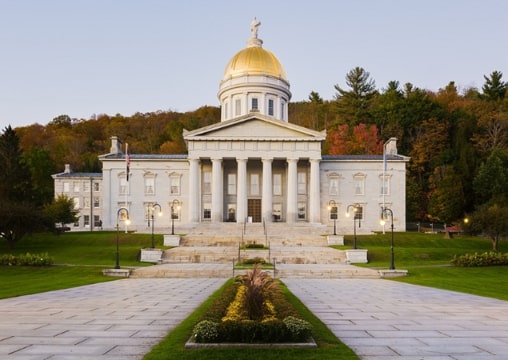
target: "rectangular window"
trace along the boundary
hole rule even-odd
[[[97,192],[101,189],[100,188],[99,182],[94,182],[94,191]]]
[[[102,225],[102,221],[101,223],[100,216],[98,215],[94,215],[94,226],[97,227],[101,227]]]
[[[79,193],[80,191],[80,183],[78,181],[74,181],[76,182],[73,182],[73,190],[75,193]]]
[[[129,182],[127,181],[125,177],[121,177],[119,180],[119,191],[120,195],[124,195],[128,194],[129,190],[128,186]]]
[[[100,206],[100,198],[98,197],[94,197],[94,201],[93,206],[95,208],[99,208]]]
[[[268,115],[273,116],[274,114],[274,100],[270,99],[269,101],[268,99]]]
[[[90,208],[90,199],[87,195],[87,197],[83,197],[83,207],[86,208]]]
[[[252,98],[252,105],[251,110],[258,110],[258,99],[256,98]]]
[[[298,180],[297,186],[298,194],[306,194],[307,184],[307,180],[306,173],[304,172],[298,172],[297,177],[297,182]]]
[[[235,102],[235,116],[240,116],[241,114],[241,101],[240,99],[236,99]]]
[[[237,184],[236,183],[236,174],[234,174],[230,173],[229,175],[228,173],[228,189],[227,191],[228,195],[236,195]]]
[[[66,193],[70,192],[70,186],[69,182],[63,182],[63,192],[67,192]]]
[[[276,196],[281,196],[282,194],[282,175],[280,174],[274,174],[273,177],[273,195]]]
[[[90,183],[88,181],[84,181],[83,184],[83,191],[86,192],[90,192]]]
[[[338,184],[338,178],[330,178],[329,183],[329,195],[339,195]]]
[[[171,195],[180,195],[180,177],[174,176],[170,178],[170,191]]]
[[[260,193],[259,178],[259,174],[251,174],[250,179],[250,195],[259,195]]]
[[[382,176],[380,177],[381,195],[389,195],[390,186],[390,180],[389,176]]]
[[[74,209],[79,209],[80,207],[80,198],[78,197],[74,197],[73,199],[74,205]]]
[[[147,177],[149,178],[145,178],[145,194],[148,195],[154,195],[155,193],[155,178],[151,177]]]
[[[306,203],[304,202],[298,202],[297,208],[298,206],[298,212],[297,217],[298,215],[298,220],[305,220],[306,218]]]
[[[364,176],[355,176],[354,179],[354,194],[357,195],[364,195],[364,180],[365,180]]]
[[[280,118],[281,120],[285,120],[285,116],[284,107],[285,106],[284,102],[281,102]]]
[[[211,188],[212,174],[210,171],[206,171],[204,172],[203,173],[203,193],[208,194],[212,193],[211,192]]]
[[[88,215],[84,215],[84,227],[90,227],[90,216]]]
[[[203,219],[210,220],[211,218],[211,204],[209,203],[205,203],[203,206]]]

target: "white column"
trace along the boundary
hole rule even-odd
[[[286,223],[292,223],[296,222],[297,214],[297,165],[298,159],[289,159],[288,157],[287,161],[288,165],[287,174],[288,181],[287,186],[287,206]]]
[[[272,206],[273,208],[272,199],[272,163],[273,159],[262,159],[263,169],[262,192],[262,216],[266,222],[272,222]]]
[[[189,222],[192,223],[198,223],[200,218],[199,213],[200,206],[199,205],[199,199],[200,191],[199,187],[200,181],[199,176],[199,159],[189,159],[190,166],[189,169],[189,202],[188,206]]]
[[[243,159],[237,158],[237,222],[244,223],[247,216],[247,159]]]
[[[222,222],[223,218],[223,182],[222,159],[220,158],[216,159],[212,159],[212,205],[211,212],[212,210],[211,218],[211,222],[214,223]]]
[[[320,206],[320,178],[319,167],[320,159],[310,159],[310,173],[309,196],[309,219],[311,223],[318,223],[321,221]]]

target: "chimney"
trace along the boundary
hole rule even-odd
[[[72,172],[71,167],[71,165],[69,164],[65,164],[65,168],[64,173],[66,174],[70,174]]]
[[[386,155],[397,155],[398,151],[397,150],[397,138],[393,137],[386,141],[385,146],[385,151]]]
[[[110,154],[121,154],[122,152],[122,143],[120,139],[116,136],[112,136],[111,139],[111,143]]]

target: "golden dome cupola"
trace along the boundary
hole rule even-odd
[[[222,122],[252,112],[257,112],[288,122],[287,109],[291,94],[289,90],[289,85],[284,68],[274,54],[262,47],[263,41],[258,38],[258,28],[261,24],[255,17],[251,23],[251,37],[247,42],[247,47],[234,55],[226,66],[219,90],[218,97],[222,107]]]

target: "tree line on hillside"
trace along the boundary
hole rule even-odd
[[[289,103],[289,122],[317,130],[327,129],[327,136],[323,149],[324,154],[381,154],[384,142],[391,137],[397,137],[399,153],[411,157],[407,174],[407,220],[451,223],[469,216],[471,230],[480,225],[485,228],[484,215],[495,207],[504,211],[508,206],[508,83],[502,80],[502,72],[496,71],[484,76],[485,82],[481,89],[471,88],[459,90],[453,81],[435,92],[418,88],[409,83],[403,85],[393,80],[383,89],[378,89],[367,71],[358,66],[345,75],[346,86],[335,85],[335,99],[325,100],[316,92],[311,92],[307,101]],[[0,142],[14,136],[18,139],[19,158],[28,174],[23,187],[29,188],[37,206],[53,201],[53,182],[50,175],[62,171],[65,164],[70,164],[75,171],[100,172],[102,168],[97,156],[109,152],[110,136],[117,136],[129,144],[130,153],[186,153],[186,148],[182,135],[183,129],[192,130],[220,121],[220,107],[204,106],[194,111],[184,113],[161,111],[123,116],[119,114],[113,116],[101,115],[86,119],[72,119],[66,115],[58,116],[46,125],[35,124],[3,132]],[[11,154],[5,154],[2,146],[0,160],[4,168]]]

